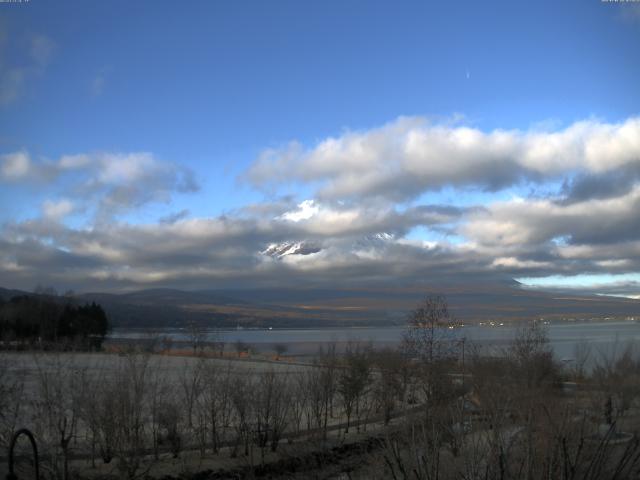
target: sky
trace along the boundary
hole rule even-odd
[[[30,289],[39,284],[80,291],[124,291],[150,287],[211,288],[408,286],[438,281],[519,282],[532,287],[560,288],[627,296],[640,294],[640,3],[592,0],[519,2],[345,1],[117,1],[106,2],[25,0],[0,3],[0,286]]]

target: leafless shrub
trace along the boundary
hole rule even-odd
[[[629,342],[620,350],[619,345],[614,345],[612,351],[607,353],[600,352],[600,356],[595,362],[592,377],[598,386],[600,395],[594,395],[594,399],[601,405],[609,404],[609,412],[605,414],[607,423],[611,424],[615,418],[623,416],[640,397],[640,353],[636,343]]]
[[[161,406],[158,417],[158,424],[162,433],[159,439],[160,443],[166,443],[175,459],[179,456],[182,446],[182,436],[180,432],[180,406],[176,403],[170,401],[166,401]]]

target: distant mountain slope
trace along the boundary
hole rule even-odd
[[[142,305],[170,305],[193,304],[208,304],[212,303],[226,305],[242,304],[247,302],[216,292],[184,291],[176,289],[162,288],[148,289],[118,295],[101,293],[87,293],[82,295],[83,297],[98,298],[104,298],[107,302],[116,298],[127,303]]]
[[[5,301],[15,296],[28,294],[28,292],[12,289],[8,289],[0,287],[0,299]]]
[[[592,318],[640,316],[640,301],[621,298],[544,292],[524,289],[515,281],[495,284],[441,285],[417,288],[359,289],[345,290],[317,289],[256,289],[199,291],[191,292],[167,289],[144,290],[120,295],[88,294],[83,296],[104,305],[116,324],[146,326],[183,325],[186,320],[193,320],[223,327],[242,326],[310,327],[344,325],[378,325],[403,323],[407,314],[424,295],[431,293],[443,294],[447,297],[452,313],[461,321],[470,322],[494,319],[507,320],[523,320],[542,317],[550,319],[571,318]]]
[[[160,288],[143,290],[121,294],[103,293],[78,294],[77,298],[81,303],[94,301],[104,307],[113,325],[143,327],[184,326],[187,321],[197,321],[208,325],[228,328],[240,325],[247,327],[314,327],[344,325],[387,325],[404,323],[407,314],[426,294],[442,294],[446,296],[452,313],[458,319],[467,323],[494,319],[515,321],[543,317],[549,319],[573,318],[640,317],[640,300],[569,293],[552,293],[525,289],[515,282],[493,284],[480,283],[439,285],[409,288],[394,287],[373,289],[334,290],[328,289],[275,289],[188,291]],[[0,288],[0,298],[6,299],[26,292]]]
[[[623,317],[634,316],[640,318],[640,301],[632,299],[561,292],[547,292],[525,289],[516,282],[498,284],[440,285],[421,288],[358,289],[337,291],[325,290],[264,290],[223,292],[241,299],[253,298],[264,303],[270,303],[303,309],[308,312],[332,310],[338,316],[352,316],[357,312],[359,317],[367,317],[377,322],[403,322],[407,313],[427,294],[441,294],[446,296],[452,313],[461,321],[470,322],[494,319],[521,320],[544,317],[550,319]]]

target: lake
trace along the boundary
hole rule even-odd
[[[334,342],[341,344],[351,341],[370,341],[376,346],[393,346],[399,344],[406,327],[392,326],[390,327],[359,327],[300,329],[260,329],[220,330],[207,332],[209,339],[222,338],[227,344],[233,344],[239,341],[253,346],[260,351],[269,351],[277,344],[285,344],[289,354],[298,355],[314,353],[320,345]],[[620,352],[629,341],[640,341],[640,324],[632,321],[602,321],[598,322],[576,322],[551,324],[546,326],[551,345],[558,359],[573,359],[576,344],[586,342],[590,344],[595,357],[602,355],[610,356],[616,352]],[[520,327],[508,325],[500,326],[478,326],[474,325],[461,327],[448,331],[452,339],[466,339],[467,345],[475,344],[488,351],[499,349],[507,345],[516,335]],[[109,338],[115,340],[149,339],[153,336],[168,337],[175,341],[189,341],[189,334],[183,329],[159,329],[154,331],[134,329],[114,329]]]

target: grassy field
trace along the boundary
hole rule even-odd
[[[2,417],[3,444],[7,442],[10,431],[26,426],[36,434],[46,473],[55,477],[66,469],[84,477],[124,476],[118,455],[128,456],[115,445],[108,463],[103,460],[106,442],[124,442],[122,448],[138,448],[135,471],[151,475],[176,475],[208,469],[240,470],[312,451],[361,441],[382,426],[379,418],[375,418],[372,401],[368,399],[366,418],[351,419],[351,433],[344,432],[347,418],[337,399],[316,398],[315,413],[309,399],[309,389],[321,379],[327,367],[265,356],[216,358],[189,355],[190,351],[173,351],[163,354],[135,353],[73,353],[5,352],[0,354],[1,380],[4,407],[14,414]],[[114,415],[114,421],[138,422],[139,434],[125,442],[114,434],[107,438],[99,438],[116,428],[105,415]],[[221,421],[213,442],[211,423]],[[69,438],[68,446],[62,447],[60,438]],[[163,410],[174,412],[167,418],[163,418]],[[261,427],[265,430],[264,439],[258,439]],[[266,397],[270,398],[271,405],[263,405]],[[111,403],[111,398],[118,398],[117,406]],[[276,438],[271,430],[280,429]],[[123,414],[119,409],[133,410]],[[61,418],[66,425],[61,429]],[[139,389],[140,398],[134,397]]]
[[[594,370],[559,365],[543,333],[533,328],[515,339],[498,357],[470,352],[462,365],[456,355],[439,359],[412,358],[396,350],[374,350],[365,344],[349,344],[341,351],[330,348],[312,358],[294,358],[283,355],[229,352],[221,358],[216,350],[171,349],[159,353],[124,345],[108,353],[0,352],[0,440],[5,445],[15,429],[26,426],[35,433],[41,453],[41,465],[46,478],[66,479],[77,478],[274,478],[403,478],[430,479],[489,478],[520,478],[518,472],[528,469],[532,478],[563,478],[560,472],[575,469],[574,479],[604,480],[623,477],[640,467],[640,350],[631,345],[614,356],[599,359]]]

